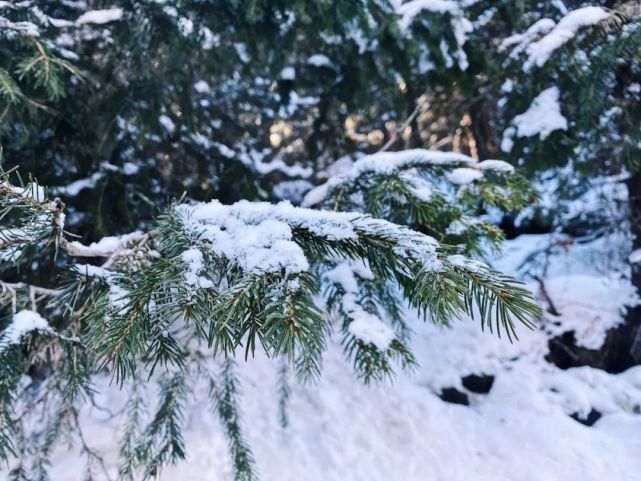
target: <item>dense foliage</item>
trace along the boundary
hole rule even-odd
[[[318,1],[210,0],[80,1],[0,2],[0,219],[0,458],[8,460],[12,479],[45,479],[52,451],[67,435],[83,448],[89,479],[105,466],[83,437],[80,412],[107,380],[126,393],[119,478],[154,477],[165,464],[185,458],[182,424],[188,399],[203,381],[227,437],[237,479],[255,478],[253,456],[243,437],[234,364],[258,353],[275,360],[281,373],[280,414],[286,426],[289,371],[306,383],[322,374],[322,353],[336,340],[363,382],[379,381],[415,364],[405,309],[417,310],[425,320],[446,325],[461,317],[479,318],[481,327],[513,340],[520,323],[531,327],[540,311],[522,285],[478,260],[498,250],[506,233],[558,230],[578,236],[597,236],[614,229],[627,231],[635,247],[641,247],[641,176],[638,172],[641,20],[637,2],[434,0],[360,0]],[[595,205],[576,214],[573,202],[585,202],[595,184],[612,185],[611,196],[623,181],[628,185],[627,206],[614,216]]]

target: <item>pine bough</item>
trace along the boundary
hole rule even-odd
[[[529,293],[516,281],[462,254],[481,251],[481,244],[500,240],[499,230],[478,217],[479,207],[513,209],[528,203],[534,194],[508,164],[496,160],[477,163],[462,155],[420,150],[397,153],[383,153],[360,159],[350,169],[309,194],[307,204],[319,204],[329,211],[248,201],[225,206],[218,202],[176,204],[158,219],[152,231],[108,238],[87,246],[69,239],[64,229],[65,205],[59,198],[49,202],[35,182],[21,188],[11,184],[8,173],[0,177],[0,267],[6,278],[28,277],[29,269],[51,252],[59,285],[44,289],[24,282],[2,282],[1,303],[4,327],[0,336],[0,457],[12,464],[11,479],[44,479],[50,454],[63,435],[78,440],[86,459],[89,479],[97,468],[109,476],[100,456],[87,444],[77,417],[82,404],[93,400],[93,379],[106,376],[127,393],[129,400],[124,408],[119,479],[152,478],[165,465],[184,458],[183,415],[189,393],[198,382],[207,381],[211,404],[226,432],[237,479],[254,479],[252,452],[242,436],[234,362],[259,350],[279,362],[281,424],[287,425],[288,371],[307,382],[320,376],[322,356],[332,332],[338,332],[346,356],[364,383],[392,377],[395,368],[415,365],[403,310],[411,307],[433,322],[443,325],[463,316],[479,318],[481,327],[515,338],[514,319],[528,326],[539,312]],[[159,383],[159,394],[151,415],[146,405],[149,383]],[[28,420],[38,416],[45,420],[37,426]],[[445,244],[419,230],[437,235]]]

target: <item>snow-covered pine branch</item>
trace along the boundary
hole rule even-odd
[[[343,348],[357,375],[367,382],[392,376],[397,366],[408,367],[415,363],[409,342],[411,330],[402,313],[406,309],[415,309],[428,321],[445,324],[465,315],[480,318],[481,326],[515,336],[514,320],[529,326],[540,311],[529,294],[519,283],[411,228],[359,212],[337,212],[295,207],[285,201],[278,204],[242,201],[228,206],[217,202],[176,204],[159,218],[152,232],[107,238],[87,246],[68,240],[62,228],[64,204],[58,200],[51,202],[10,185],[6,179],[0,206],[20,229],[34,228],[43,235],[20,238],[23,259],[35,260],[60,245],[58,265],[66,271],[55,295],[34,301],[17,295],[18,320],[39,308],[45,313],[29,330],[30,356],[56,344],[61,367],[68,352],[80,357],[72,372],[62,371],[55,383],[76,393],[64,401],[65,409],[75,409],[93,376],[110,373],[119,385],[128,389],[146,377],[159,376],[164,390],[155,421],[142,431],[137,443],[146,446],[160,445],[158,453],[127,462],[146,465],[150,473],[185,454],[170,447],[179,440],[153,428],[159,423],[177,430],[190,377],[203,356],[224,360],[261,351],[271,358],[284,358],[303,380],[317,378],[321,372],[321,359],[334,330],[341,333]],[[453,166],[449,182],[458,185],[473,172],[476,181],[491,173],[512,174],[508,165],[497,161],[474,165],[458,154],[423,153],[430,162],[412,152],[399,155],[394,169]],[[8,433],[16,433],[11,401],[5,407]],[[22,351],[7,348],[0,356],[14,365]],[[75,257],[91,257],[103,265],[74,264]],[[17,347],[22,339],[10,328],[5,333]],[[243,445],[235,426],[230,434],[232,442]],[[3,394],[10,397],[18,384],[8,383]],[[232,385],[222,383],[217,399]],[[231,409],[228,403],[216,402],[217,409]],[[367,169],[358,165],[360,182]],[[227,415],[218,411],[223,422],[232,422]],[[370,161],[369,171],[376,171],[376,162]],[[56,333],[39,339],[38,333]],[[19,369],[8,377],[20,375]]]
[[[381,152],[360,158],[324,183],[308,192],[303,201],[304,206],[320,206],[326,209],[361,212],[402,224],[419,226],[443,242],[453,245],[461,245],[467,253],[482,250],[486,245],[497,246],[503,235],[490,221],[492,214],[498,211],[508,212],[520,209],[529,204],[537,197],[524,178],[507,162],[489,159],[479,162],[463,154],[420,149],[399,152]]]

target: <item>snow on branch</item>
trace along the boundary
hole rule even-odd
[[[529,108],[525,112],[514,117],[512,121],[512,126],[507,128],[504,134],[501,147],[504,152],[510,152],[512,149],[513,137],[530,137],[538,135],[540,140],[544,140],[553,132],[557,130],[567,130],[568,126],[567,119],[562,115],[559,100],[560,92],[558,87],[554,86],[542,91],[532,102]]]
[[[295,207],[286,201],[276,204],[242,201],[229,206],[214,201],[204,204],[182,205],[175,207],[186,231],[195,239],[206,242],[216,255],[232,260],[248,272],[260,273],[285,271],[288,275],[309,271],[309,262],[298,242],[296,230],[301,230],[330,243],[334,241],[348,241],[357,242],[368,236],[389,241],[399,255],[410,255],[426,264],[436,263],[437,242],[431,237],[393,223],[356,213],[331,212]]]
[[[96,242],[94,242],[89,245],[85,245],[77,241],[63,241],[62,245],[69,255],[76,257],[109,257],[125,247],[130,242],[141,240],[145,238],[145,234],[141,232],[138,231],[120,236],[108,236],[103,238]]]
[[[116,21],[121,19],[123,15],[123,11],[122,8],[109,8],[111,9],[91,10],[84,13],[76,20],[76,24],[93,24],[100,25]]]
[[[350,184],[368,175],[388,175],[413,169],[446,168],[451,169],[446,178],[454,184],[464,185],[484,177],[484,171],[494,171],[498,173],[505,174],[513,172],[513,167],[506,162],[498,160],[487,160],[480,162],[464,154],[423,149],[413,149],[399,152],[381,152],[360,158],[347,170],[339,175],[331,178],[325,183],[309,191],[303,201],[303,206],[307,207],[320,204],[326,200],[331,191],[341,186]]]
[[[594,25],[611,16],[604,8],[596,6],[588,6],[571,11],[556,24],[553,20],[546,18],[539,20],[523,33],[510,36],[501,43],[500,50],[504,50],[510,47],[514,47],[509,57],[515,58],[524,51],[528,57],[522,67],[525,72],[531,70],[533,66],[541,67],[549,60],[553,53],[575,37],[582,28]]]
[[[32,332],[53,333],[53,331],[46,320],[37,312],[30,310],[22,310],[14,315],[11,323],[0,335],[0,356],[10,346],[20,343],[24,336]]]

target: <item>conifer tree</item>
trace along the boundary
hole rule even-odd
[[[71,439],[83,451],[89,480],[106,466],[84,437],[80,411],[102,389],[121,389],[128,399],[121,418],[119,479],[152,478],[166,465],[186,457],[183,425],[187,402],[199,383],[206,383],[211,408],[226,434],[237,479],[256,479],[253,455],[243,435],[235,365],[260,352],[275,362],[281,374],[280,411],[282,424],[287,424],[288,372],[302,382],[312,382],[322,374],[322,354],[336,337],[362,382],[383,381],[415,363],[405,310],[416,310],[425,321],[447,325],[460,318],[478,319],[480,327],[513,341],[519,323],[530,328],[540,311],[524,286],[476,259],[499,245],[503,235],[493,222],[496,213],[515,212],[537,198],[528,182],[505,161],[479,158],[467,136],[466,154],[421,148],[390,152],[405,147],[443,147],[421,137],[422,125],[432,121],[425,106],[448,98],[467,106],[477,66],[467,51],[473,26],[466,14],[480,8],[475,2],[300,1],[284,2],[250,1],[95,2],[22,2],[0,7],[0,139],[4,152],[0,183],[0,458],[10,463],[12,479],[46,479],[52,452],[63,439]]]

